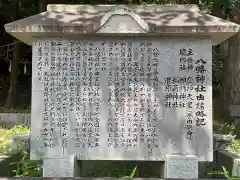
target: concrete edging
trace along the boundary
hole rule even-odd
[[[234,153],[227,150],[218,150],[217,153],[217,160],[216,158],[217,163],[215,164],[217,164],[219,169],[220,169],[222,165],[223,166],[233,175],[231,176],[240,176],[240,155]]]
[[[23,124],[30,127],[31,121],[31,114],[29,113],[0,113],[0,124],[4,124],[5,125],[9,128],[15,127],[13,126],[15,125],[19,125]]]

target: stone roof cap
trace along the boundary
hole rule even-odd
[[[54,36],[58,37],[67,36],[104,35],[121,35],[162,36],[210,36],[214,44],[218,44],[222,42],[239,31],[240,26],[234,23],[200,12],[196,5],[92,5],[47,5],[47,11],[42,13],[19,20],[6,24],[5,28],[7,32],[22,41],[28,44],[32,44],[33,39],[36,37],[45,37]],[[126,23],[124,31],[120,29],[112,31],[102,30],[103,26],[106,30],[106,25],[112,17],[121,17],[118,23],[122,28]],[[138,30],[130,30],[127,23],[127,17],[132,18],[139,26]]]
[[[104,10],[107,11],[112,10],[115,8],[119,9],[122,8],[126,8],[131,9],[131,10],[136,12],[137,13],[143,11],[147,11],[151,12],[158,11],[164,11],[168,10],[173,11],[182,11],[180,10],[187,11],[185,10],[199,11],[199,7],[198,6],[194,4],[182,5],[173,4],[159,5],[154,4],[142,5],[128,4],[130,5],[74,5],[56,4],[49,4],[47,7],[47,11],[72,11],[77,12],[85,10],[86,12],[86,9],[91,12],[92,11]]]

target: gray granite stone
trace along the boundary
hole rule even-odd
[[[236,159],[234,159],[232,172],[232,176],[236,176],[240,177],[240,158]]]
[[[79,176],[79,167],[77,167],[76,159],[75,156],[70,156],[68,157],[63,158],[45,159],[43,161],[43,177],[72,177]]]
[[[15,150],[23,148],[23,149],[30,150],[30,138],[31,134],[27,134],[21,133],[23,134],[17,133],[19,134],[13,134],[12,137],[12,149]]]
[[[38,39],[35,43],[33,49],[34,58],[33,65],[34,72],[33,77],[32,96],[34,100],[32,103],[32,121],[31,154],[33,159],[44,158],[51,158],[72,155],[77,155],[78,160],[137,160],[160,161],[164,160],[164,155],[173,155],[177,154],[190,155],[196,155],[200,161],[212,161],[212,85],[211,42],[209,39],[168,37],[156,38],[104,38],[89,38],[81,40],[55,39]],[[73,90],[77,88],[77,83],[82,84],[85,77],[90,78],[90,74],[98,74],[99,68],[94,68],[84,74],[84,68],[89,68],[90,58],[95,57],[84,56],[81,60],[77,60],[77,52],[81,52],[79,44],[84,44],[88,50],[92,47],[97,48],[98,53],[109,53],[107,49],[110,44],[119,44],[114,48],[114,54],[112,59],[107,58],[105,69],[102,67],[99,74],[99,84],[95,85],[94,89],[88,91],[99,96],[94,96],[91,103],[99,101],[99,109],[94,111],[98,113],[99,122],[94,120],[94,123],[89,125],[94,126],[99,130],[99,146],[88,148],[89,144],[87,138],[81,137],[79,142],[77,135],[82,133],[81,129],[87,122],[83,117],[83,109],[77,110],[78,106],[83,106],[86,100],[84,92],[86,88],[90,88],[90,85],[83,86],[78,90]],[[41,48],[43,53],[47,53],[45,50],[53,44],[61,43],[58,47],[62,53],[64,48],[68,54],[73,53],[72,57],[75,61],[67,61],[72,65],[74,70],[67,68],[61,76],[58,83],[62,83],[63,79],[67,79],[67,84],[71,83],[67,74],[78,71],[79,73],[73,76],[75,83],[71,85],[71,90],[68,85],[63,88],[56,86],[44,86],[44,74],[48,73],[50,75],[52,66],[49,58],[38,54],[38,49]],[[139,125],[146,131],[142,142],[135,143],[138,148],[131,147],[127,148],[125,142],[121,148],[114,145],[109,145],[108,141],[109,137],[108,130],[111,124],[110,120],[109,109],[111,113],[116,112],[118,116],[111,123],[118,123],[117,128],[120,128],[121,119],[125,118],[124,130],[134,128],[133,114],[134,108],[138,110]],[[204,74],[205,78],[203,85],[205,86],[207,92],[200,92],[204,97],[204,105],[200,108],[204,108],[205,120],[201,126],[195,114],[198,102],[196,98],[198,94],[195,90],[199,86],[194,78],[198,76],[194,69],[188,71],[180,70],[183,62],[180,62],[179,52],[181,48],[189,48],[193,50],[192,60],[194,65],[200,59],[206,61]],[[128,76],[132,79],[137,78],[139,82],[134,84],[133,80],[126,80],[125,85],[119,86],[111,81],[119,65],[126,63],[126,59],[120,57],[121,43],[131,44],[131,55],[132,61],[129,67],[135,64],[144,70],[137,69],[135,75],[128,72],[128,66],[122,68],[121,72],[127,72],[122,76],[126,79]],[[171,107],[166,108],[166,95],[168,95],[166,88],[167,77],[171,81],[179,81],[177,86],[171,85],[172,91],[179,96],[182,94],[190,97],[192,105],[191,111],[187,107],[189,103],[187,98],[181,101],[185,107],[173,107],[173,101],[171,101]],[[67,145],[63,146],[61,137],[62,129],[56,123],[59,121],[56,116],[50,116],[49,111],[47,117],[45,117],[44,100],[44,93],[46,88],[51,88],[52,96],[47,99],[48,109],[53,109],[52,113],[58,114],[58,116],[66,114],[67,129],[67,133],[64,139],[67,141]],[[156,60],[156,78],[150,82],[156,85],[149,84],[147,80],[147,75],[149,72],[153,74],[152,68],[148,71],[148,67],[154,67],[154,60],[148,61],[149,54],[146,49],[139,53],[140,45],[151,43],[151,48],[155,50]],[[128,108],[128,103],[113,99],[117,97],[120,98],[120,94],[116,95],[108,95],[113,91],[115,87],[125,89],[130,87],[132,95],[128,95],[127,90],[122,90],[123,97],[129,101],[132,106]],[[147,128],[150,122],[155,129],[156,141],[149,146],[147,140],[151,133],[147,135]],[[51,143],[48,141],[44,141],[44,129],[47,133],[50,128],[54,128],[51,137],[51,142],[54,147],[44,147],[44,142]],[[57,111],[54,107],[58,105],[63,106],[63,102],[67,103],[66,113]],[[144,108],[141,108],[140,102],[135,103],[131,97],[133,95],[144,100]],[[57,122],[53,125],[44,125],[44,118],[48,118],[50,122]],[[139,127],[134,134],[140,139],[141,134]],[[138,74],[144,71],[144,78],[140,80]],[[38,65],[43,62],[47,58],[49,61],[42,65],[40,70]],[[80,94],[81,99],[77,100],[76,92]],[[50,82],[56,76],[48,76]],[[192,120],[188,120],[190,115],[190,111],[193,117]],[[127,132],[123,132],[124,137],[128,136]],[[72,105],[73,111],[69,110],[71,103]],[[181,77],[184,84],[180,85]],[[76,133],[76,128],[79,128],[79,133]],[[80,69],[76,70],[77,63]],[[57,60],[60,57],[60,61],[62,57],[56,56]],[[147,114],[152,117],[149,120]],[[120,144],[120,136],[117,143]],[[185,93],[184,87],[188,88]],[[87,54],[91,51],[85,50]],[[120,109],[115,109],[117,105]],[[70,52],[71,47],[74,51]],[[127,107],[130,113],[127,113]],[[100,59],[104,57],[100,55]],[[128,116],[131,120],[127,120]],[[86,147],[82,147],[84,143]],[[56,101],[57,98],[61,100]]]
[[[239,31],[239,25],[204,13],[199,11],[198,7],[195,5],[125,5],[97,5],[93,6],[89,5],[67,5],[48,5],[47,11],[39,14],[6,24],[5,27],[6,31],[18,39],[26,43],[31,45],[36,37],[57,36],[61,37],[62,35],[70,37],[71,36],[79,37],[79,36],[98,32],[98,31],[104,23],[116,16],[123,16],[119,24],[125,25],[125,18],[131,18],[142,27],[143,31],[138,32],[138,35],[142,35],[146,34],[161,36],[183,36],[187,37],[189,36],[208,37],[212,40],[213,44],[218,44],[222,42]],[[110,35],[115,36],[117,31],[111,31],[107,34]],[[136,32],[132,32],[132,35],[136,34]],[[127,34],[126,32],[120,32]]]
[[[180,179],[197,179],[198,177],[198,158],[194,156],[183,156],[178,155],[174,156],[166,156],[165,166],[164,168],[165,172],[164,174],[164,178],[168,178],[173,179],[173,178]]]

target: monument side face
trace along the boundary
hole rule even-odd
[[[145,38],[141,37],[135,38],[97,38],[79,40],[55,39],[37,39],[33,46],[32,106],[32,114],[31,159],[38,159],[64,157],[76,154],[78,159],[83,160],[130,160],[163,161],[166,155],[196,155],[200,161],[213,161],[212,132],[212,45],[209,39],[183,38]]]

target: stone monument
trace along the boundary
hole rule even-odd
[[[198,161],[213,161],[212,112],[212,46],[220,43],[239,31],[238,25],[200,12],[195,5],[156,5],[140,6],[136,5],[126,6],[101,5],[97,6],[81,5],[48,5],[46,12],[4,25],[6,31],[15,37],[33,47],[32,76],[31,159],[42,159],[44,164],[44,177],[66,177],[81,176],[77,171],[75,160],[122,160],[165,161],[163,170],[165,178],[198,178]]]

